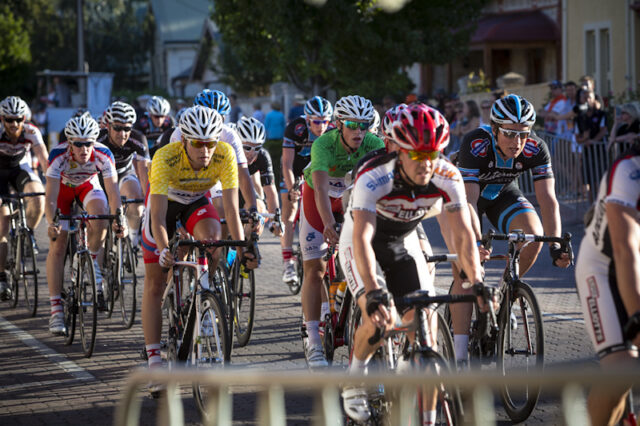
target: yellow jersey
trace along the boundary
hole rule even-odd
[[[238,188],[238,178],[237,161],[232,147],[224,142],[218,142],[209,165],[197,171],[193,170],[186,153],[182,141],[168,144],[157,151],[154,155],[149,173],[150,194],[167,195],[168,199],[183,204],[190,204],[203,196],[220,180],[223,189]]]

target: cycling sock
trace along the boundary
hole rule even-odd
[[[287,247],[282,249],[282,253],[283,263],[285,263],[293,258],[293,251],[291,247]]]
[[[99,252],[94,252],[90,251],[90,254],[92,259],[94,263],[94,270],[96,278],[96,286],[98,291],[103,291],[102,275],[101,268],[101,267],[98,261],[98,256]]]
[[[461,360],[468,360],[468,349],[469,335],[463,334],[462,335],[458,334],[454,334],[454,343],[456,359]]]
[[[424,412],[423,410],[423,426],[432,426],[436,424],[436,410],[430,411],[425,410]]]
[[[55,315],[60,315],[64,312],[63,311],[62,299],[60,294],[53,296],[50,297],[51,311],[52,316]]]
[[[134,247],[138,245],[139,243],[139,239],[138,241],[139,235],[139,234],[137,230],[130,229],[129,231],[130,237],[131,242]]]
[[[309,346],[321,345],[322,343],[321,338],[319,332],[319,321],[305,321],[306,329],[308,337]]]
[[[350,363],[349,368],[349,372],[363,372],[367,367],[370,357],[365,360],[361,360],[359,359],[354,355]]]
[[[322,302],[321,307],[321,320],[324,320],[326,315],[330,313],[330,311],[329,302]]]
[[[150,368],[160,366],[162,362],[160,349],[162,345],[158,344],[150,344],[146,345],[146,351],[148,359],[148,365]]]

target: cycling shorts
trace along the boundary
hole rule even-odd
[[[585,327],[595,348],[597,355],[601,358],[611,353],[628,349],[623,336],[623,330],[629,318],[618,289],[614,262],[601,254],[584,239],[581,245],[576,265],[576,285],[585,321]]]
[[[122,185],[126,182],[129,181],[133,181],[137,182],[138,186],[141,187],[141,185],[137,175],[132,165],[131,167],[127,168],[123,173],[119,173],[118,176],[118,185],[120,190],[122,189]]]
[[[24,187],[30,182],[42,182],[38,175],[32,170],[31,166],[27,162],[23,162],[16,167],[5,169],[0,169],[0,197],[4,195],[10,195],[10,185],[16,192],[24,192]]]
[[[302,185],[302,198],[300,212],[300,221],[299,238],[303,260],[308,260],[317,259],[323,257],[327,250],[328,246],[324,239],[323,231],[324,225],[316,206],[314,190],[305,183]],[[330,198],[332,211],[337,218],[337,222],[341,222],[342,210],[342,202],[340,198]]]
[[[511,222],[515,217],[523,213],[530,212],[535,213],[534,207],[526,198],[515,184],[510,184],[501,191],[497,198],[490,200],[480,197],[477,204],[479,218],[481,219],[484,212],[493,226],[497,228],[500,233],[508,233]]]
[[[92,178],[76,187],[71,187],[60,183],[57,201],[57,207],[62,215],[67,215],[71,214],[71,209],[74,201],[76,200],[86,209],[88,203],[94,200],[101,200],[105,206],[108,206],[107,196],[101,186],[97,175],[94,175]],[[61,220],[60,223],[62,230],[69,231],[69,222],[66,220]]]
[[[166,226],[168,238],[172,238],[176,229],[176,223],[179,219],[189,234],[193,235],[194,228],[199,221],[209,218],[219,221],[219,217],[215,208],[207,197],[202,197],[190,204],[184,204],[169,200],[168,203],[166,217]],[[145,263],[158,263],[160,253],[157,247],[151,231],[151,224],[149,203],[147,199],[142,225],[142,238],[143,258]]]
[[[401,315],[410,307],[402,303],[401,297],[419,289],[428,290],[430,294],[435,295],[435,290],[431,274],[425,273],[428,268],[427,263],[421,248],[417,231],[414,230],[405,236],[378,241],[374,241],[373,245],[378,268],[382,273],[384,280],[377,279],[378,283],[386,281],[386,287],[393,296],[398,311]],[[340,238],[339,249],[339,259],[350,290],[355,300],[364,292],[364,284],[357,268],[353,246],[353,221],[350,214],[346,214]]]

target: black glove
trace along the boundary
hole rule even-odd
[[[549,246],[550,254],[550,255],[552,259],[552,264],[557,267],[556,262],[556,261],[560,259],[564,253],[568,253],[568,250],[564,248],[560,245],[554,245],[556,244]]]
[[[392,300],[391,295],[387,290],[381,289],[377,289],[371,291],[366,294],[366,311],[369,316],[376,312],[381,304],[388,308],[389,308]]]

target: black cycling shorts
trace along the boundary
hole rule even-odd
[[[501,233],[508,233],[511,221],[519,214],[527,212],[535,212],[533,205],[524,196],[518,187],[514,184],[505,186],[496,199],[490,200],[480,197],[477,204],[479,218],[481,219],[483,214],[485,214],[493,226]]]

